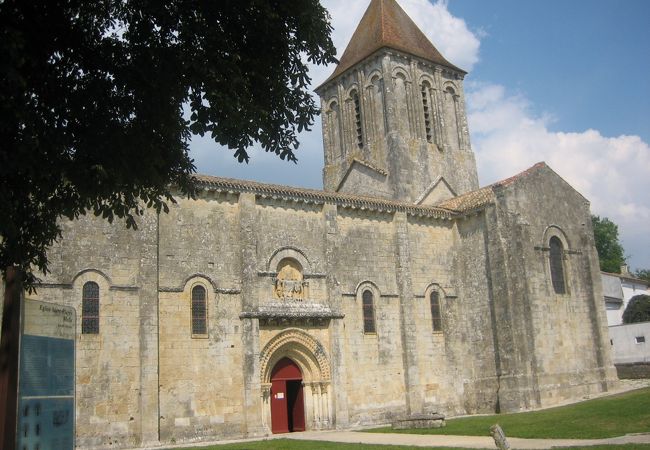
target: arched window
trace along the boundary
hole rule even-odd
[[[376,333],[375,321],[373,292],[369,290],[365,290],[362,295],[363,309],[364,333]]]
[[[87,282],[83,285],[82,298],[82,334],[99,334],[99,287],[97,283],[93,282]]]
[[[362,125],[362,117],[360,101],[358,93],[355,89],[350,94],[354,104],[354,109],[357,140],[357,146],[362,149],[364,144],[364,139]]]
[[[433,289],[430,294],[430,304],[432,323],[432,328],[434,332],[442,331],[441,309],[440,306],[439,292]]]
[[[331,151],[325,155],[332,159],[335,159],[342,156],[341,133],[340,118],[339,106],[336,100],[330,101],[330,103],[326,113],[327,139],[328,149]]]
[[[202,285],[198,285],[193,288],[191,294],[191,317],[192,335],[203,335],[207,334],[207,301],[206,290]]]
[[[432,123],[430,110],[429,103],[429,85],[426,81],[422,83],[421,89],[422,105],[423,105],[424,119],[426,138],[428,142],[432,142]]]
[[[561,240],[556,236],[552,236],[549,241],[550,253],[550,267],[552,283],[555,293],[560,294],[566,294],[566,288],[563,261],[563,246]]]
[[[451,147],[453,149],[457,149],[461,147],[460,142],[460,137],[459,133],[460,127],[458,105],[458,97],[456,92],[453,87],[447,86],[444,93],[445,103],[445,117],[447,133],[447,142]]]

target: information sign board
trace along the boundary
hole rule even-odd
[[[20,357],[17,422],[17,450],[74,450],[75,416],[75,320],[76,316],[74,308],[29,299],[25,299],[22,320],[22,330],[20,344]]]

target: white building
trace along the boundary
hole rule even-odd
[[[633,277],[627,269],[627,266],[623,266],[620,274],[601,272],[601,275],[607,315],[608,326],[622,325],[623,321],[623,314],[631,298],[637,295],[650,295],[650,282]]]
[[[643,294],[650,295],[650,282],[635,278],[627,271],[627,266],[623,266],[620,274],[601,272],[602,283],[613,358],[620,378],[636,378],[648,376],[648,364],[650,360],[650,322],[623,324],[623,314],[629,302],[634,296]]]

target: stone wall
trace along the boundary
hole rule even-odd
[[[484,213],[479,213],[464,218],[456,222],[458,238],[454,251],[453,279],[457,287],[457,299],[452,299],[450,311],[453,315],[448,330],[448,338],[453,344],[453,359],[449,361],[449,366],[454,371],[453,375],[459,395],[459,403],[465,413],[486,413],[498,410],[499,371],[498,360],[501,351],[495,338],[498,330],[495,319],[493,286],[488,275],[494,263],[490,258],[487,247],[487,230]]]
[[[550,169],[545,167],[496,190],[497,201],[493,210],[488,212],[488,232],[492,285],[495,289],[496,321],[501,370],[501,408],[508,410],[553,404],[578,396],[606,390],[616,378],[611,362],[600,283],[600,274],[593,239],[588,202]],[[549,258],[549,239],[553,236],[559,237],[563,246],[562,260],[566,287],[566,293],[556,294],[551,281]]]
[[[608,327],[610,343],[613,355],[613,360],[615,364],[642,363],[650,363],[650,322],[643,322],[639,323],[624,324]]]
[[[621,379],[650,379],[650,362],[641,362],[639,363],[621,363],[615,365],[618,377]]]
[[[49,251],[51,273],[46,276],[35,294],[26,294],[32,298],[74,307],[77,312],[76,372],[77,444],[82,447],[129,447],[157,441],[157,397],[158,393],[157,354],[157,217],[155,213],[148,213],[138,221],[138,231],[126,230],[123,223],[109,224],[104,220],[87,215],[74,222],[63,222],[63,239]],[[100,316],[98,334],[81,334],[81,302],[83,285],[92,281],[99,285]]]
[[[203,189],[196,200],[179,199],[167,215],[146,214],[136,232],[89,217],[64,225],[64,239],[50,251],[53,271],[38,290],[38,299],[74,306],[78,313],[77,368],[77,442],[89,449],[265,435],[271,431],[269,395],[271,370],[280,357],[292,357],[303,373],[307,429],[319,429],[385,423],[408,416],[438,412],[449,415],[535,408],[605,390],[616,377],[603,338],[605,319],[598,279],[599,275],[586,201],[547,168],[529,178],[502,187],[493,205],[453,218],[427,210],[413,215],[388,202],[380,208],[351,206],[342,200],[308,201],[296,194],[269,195],[250,191]],[[94,336],[80,333],[81,289],[88,280],[100,284],[100,333]],[[548,252],[549,232],[563,239],[568,293],[555,295],[549,272]],[[207,334],[191,334],[191,291],[200,284],[207,293]],[[362,296],[365,289],[373,293],[376,332],[364,334]],[[433,331],[430,293],[439,292],[442,330]],[[549,192],[555,203],[536,198],[539,188]]]

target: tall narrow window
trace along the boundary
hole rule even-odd
[[[362,125],[362,121],[361,108],[359,96],[356,90],[352,91],[351,95],[354,105],[355,122],[356,128],[357,145],[359,148],[363,148],[363,143],[364,139]]]
[[[426,138],[428,142],[432,142],[432,124],[430,111],[428,97],[428,90],[429,86],[426,82],[422,84],[421,89],[422,102],[424,114],[424,122],[425,128]]]
[[[203,335],[207,334],[207,312],[206,291],[203,286],[198,285],[192,289],[191,298],[191,310],[192,334]]]
[[[330,104],[326,114],[327,134],[327,143],[329,151],[326,155],[330,160],[338,158],[342,156],[341,133],[339,106],[336,101],[332,101]]]
[[[365,290],[362,295],[363,309],[364,333],[376,333],[375,323],[374,306],[373,293],[369,290]]]
[[[93,282],[88,282],[83,285],[82,300],[82,334],[99,334],[99,287],[97,283]]]
[[[555,293],[560,294],[565,294],[566,290],[563,261],[563,246],[561,240],[556,236],[551,237],[549,242],[550,252],[550,267],[552,283]]]
[[[432,327],[433,331],[442,331],[441,311],[440,307],[439,292],[434,290],[430,294],[430,303],[432,323]]]

